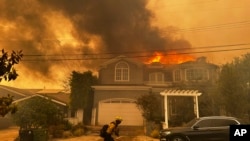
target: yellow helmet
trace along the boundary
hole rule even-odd
[[[122,118],[120,116],[116,116],[115,119],[115,120],[122,121]]]

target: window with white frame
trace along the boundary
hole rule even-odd
[[[186,80],[208,80],[208,70],[206,69],[187,69],[186,72]]]
[[[164,82],[164,74],[161,72],[156,72],[154,73],[150,73],[149,76],[149,81],[152,82],[159,83],[160,81],[160,83]]]
[[[120,62],[116,64],[115,69],[115,81],[129,81],[129,67],[127,63],[125,62]]]
[[[175,70],[174,73],[174,81],[181,81],[181,70]]]

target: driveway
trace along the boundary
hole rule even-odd
[[[18,132],[19,128],[17,127],[11,127],[7,129],[0,129],[0,137],[1,141],[14,141],[18,135]]]
[[[75,138],[65,139],[56,139],[52,141],[103,141],[103,139],[101,137],[92,135],[87,135],[89,136],[83,136]],[[155,139],[145,136],[121,136],[120,138],[115,141],[159,141],[159,139]]]
[[[1,129],[0,132],[0,137],[1,141],[14,141],[18,136],[18,132],[19,128],[17,127],[10,127],[12,128],[5,129]],[[89,135],[85,136],[77,137],[66,139],[54,139],[51,141],[103,141],[103,139],[97,135]],[[159,141],[159,139],[154,139],[147,136],[121,136],[120,139],[116,140],[117,141]]]

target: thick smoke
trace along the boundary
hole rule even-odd
[[[122,54],[129,56],[136,56],[138,53],[149,52],[153,50],[165,50],[172,49],[189,48],[190,44],[184,40],[174,40],[169,33],[162,36],[160,29],[151,25],[152,20],[154,20],[153,12],[147,9],[147,0],[21,0],[1,0],[0,5],[0,32],[2,36],[0,43],[1,48],[13,50],[23,50],[24,54],[24,58],[22,62],[26,67],[34,72],[53,77],[50,69],[54,66],[66,65],[61,61],[55,62],[50,60],[65,59],[67,63],[72,65],[73,63],[66,60],[76,57],[79,59],[90,57],[87,55],[73,55],[76,54],[99,54],[98,57],[107,53],[111,53],[111,58]],[[82,66],[90,68],[97,64],[98,60],[90,60],[78,61],[78,66]],[[67,27],[70,27],[67,34],[71,35],[69,40],[59,38],[61,31],[64,34]],[[128,52],[137,52],[137,54],[128,54]],[[62,24],[68,25],[65,28]]]
[[[173,41],[170,36],[163,38],[158,28],[151,26],[151,20],[153,20],[153,13],[146,8],[147,4],[147,0],[107,0],[103,1],[83,0],[75,0],[71,1],[65,0],[41,0],[41,2],[54,10],[64,11],[63,12],[74,24],[74,26],[78,32],[77,35],[81,40],[86,40],[86,36],[81,35],[87,32],[88,34],[100,36],[104,43],[101,47],[101,50],[108,52],[126,52],[131,50],[136,51],[163,50],[169,48],[189,47],[189,44],[185,41]]]

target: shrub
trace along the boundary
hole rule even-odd
[[[63,124],[58,125],[50,126],[49,130],[49,134],[50,134],[55,138],[59,138],[63,137],[64,128],[65,128]]]
[[[79,129],[80,128],[84,129],[84,127],[82,123],[77,123],[79,124],[74,125],[72,128],[73,131]]]
[[[70,132],[72,131],[64,131],[62,137],[65,138],[69,138],[73,136],[74,135]]]
[[[159,130],[155,129],[151,132],[150,136],[154,138],[158,138],[159,136]]]
[[[84,134],[84,130],[81,128],[79,128],[75,130],[74,129],[73,134],[75,136],[80,136]]]
[[[73,126],[68,120],[64,120],[65,121],[62,121],[63,126],[64,124],[64,130],[70,130],[74,127]]]

